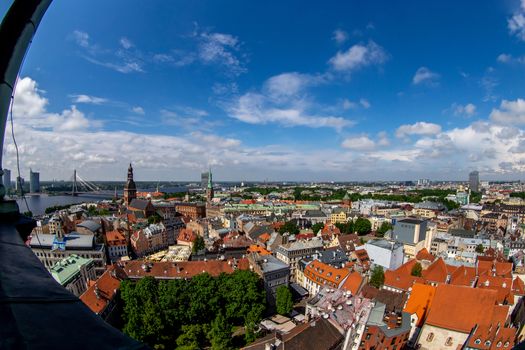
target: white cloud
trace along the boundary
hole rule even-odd
[[[74,104],[68,109],[63,110],[61,113],[51,113],[47,111],[48,100],[41,95],[45,92],[38,89],[37,82],[28,77],[24,77],[19,80],[16,88],[13,110],[15,121],[18,124],[29,126],[36,129],[42,129],[60,131],[69,131],[83,129],[100,126],[100,121],[89,121],[82,112],[77,109]]]
[[[367,45],[357,44],[344,51],[340,51],[333,57],[329,61],[329,63],[334,70],[349,73],[367,66],[383,64],[388,59],[388,55],[385,50],[374,42],[370,41]]]
[[[521,7],[513,14],[511,18],[508,19],[507,23],[509,31],[512,35],[514,35],[521,40],[525,41],[525,0],[521,0]]]
[[[295,95],[305,90],[307,87],[319,84],[323,81],[323,77],[319,76],[315,76],[307,74],[303,74],[295,72],[287,72],[269,78],[264,84],[265,91],[270,95],[277,98],[280,97],[287,97]]]
[[[126,37],[122,37],[119,42],[121,46],[125,49],[129,49],[134,46],[133,42],[127,38]]]
[[[336,29],[333,33],[332,39],[338,44],[342,44],[348,40],[348,33],[345,31],[341,29]]]
[[[137,114],[141,115],[145,115],[145,112],[143,108],[139,106],[134,106],[136,107],[132,107],[132,111]]]
[[[515,57],[510,54],[506,54],[502,53],[497,57],[497,61],[501,63],[510,64],[515,64],[513,63],[521,64],[525,64],[525,56]]]
[[[247,71],[237,54],[240,49],[240,42],[237,37],[229,34],[219,33],[212,33],[202,32],[199,36],[200,40],[198,56],[203,63],[210,64],[218,64],[227,67],[228,71],[234,75],[238,75]]]
[[[109,100],[108,99],[99,97],[82,94],[74,94],[69,96],[72,100],[73,103],[78,103],[93,104],[98,105],[103,104],[109,102]]]
[[[499,108],[494,108],[491,113],[490,117],[493,121],[504,124],[508,124],[521,125],[525,124],[525,100],[520,98],[514,101],[502,100]]]
[[[370,108],[371,106],[370,102],[367,99],[361,98],[359,102],[360,102],[361,106],[366,109]]]
[[[400,126],[396,131],[396,136],[401,138],[412,135],[431,135],[438,134],[441,130],[441,126],[437,124],[424,122],[417,122],[414,124],[408,124]]]
[[[361,135],[363,136],[359,136],[349,137],[344,140],[341,145],[344,148],[356,151],[367,151],[371,150],[375,148],[375,142],[365,135]]]
[[[116,71],[125,74],[135,72],[144,72],[141,62],[137,61],[131,61],[115,63],[109,62],[100,61],[91,57],[86,56],[85,59],[90,62],[94,64],[102,66]]]
[[[358,107],[358,104],[349,100],[350,99],[344,99],[342,105],[344,110],[354,109]]]
[[[359,101],[355,102],[348,99],[343,99],[342,104],[343,109],[346,110],[352,109],[356,109],[359,107],[366,109],[370,108],[371,106],[370,102],[366,99],[364,98],[360,98]]]
[[[380,146],[389,146],[390,144],[390,142],[388,138],[388,134],[384,131],[378,133],[378,138],[377,145]]]
[[[420,67],[416,72],[412,80],[412,84],[417,85],[422,84],[433,85],[437,83],[437,81],[440,77],[440,75],[432,71],[426,67]]]
[[[82,31],[76,30],[74,31],[73,31],[72,35],[77,44],[82,47],[87,48],[90,46],[89,35],[88,33]]]
[[[353,125],[353,122],[342,117],[317,115],[308,113],[307,110],[308,105],[303,100],[290,102],[284,106],[277,106],[273,100],[269,97],[258,93],[246,93],[236,100],[233,106],[228,110],[231,117],[246,123],[253,124],[261,124],[276,123],[285,126],[304,126],[313,128],[328,127],[340,130],[345,127]]]
[[[474,104],[470,103],[463,105],[455,103],[451,105],[451,109],[454,115],[457,116],[461,116],[470,117],[476,114],[476,107]]]

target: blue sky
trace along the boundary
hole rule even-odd
[[[308,2],[280,1],[54,1],[44,17],[22,70],[15,100],[15,129],[19,138],[24,173],[30,167],[39,170],[43,179],[67,179],[75,167],[85,179],[125,179],[126,163],[134,162],[138,180],[198,180],[200,171],[212,166],[218,180],[291,180],[330,181],[414,179],[466,179],[469,170],[479,170],[483,179],[522,179],[525,163],[525,0],[441,2],[406,1],[400,6],[388,1]],[[14,168],[14,147],[6,140],[5,168]],[[9,4],[1,3],[0,13],[5,13]]]

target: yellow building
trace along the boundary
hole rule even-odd
[[[345,211],[341,208],[337,208],[333,210],[330,217],[330,221],[332,224],[341,223],[345,223],[347,220],[347,215]]]

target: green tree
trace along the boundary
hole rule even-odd
[[[369,220],[365,218],[359,218],[355,221],[354,225],[354,229],[357,233],[359,236],[368,234],[371,230],[371,224]]]
[[[336,223],[335,226],[340,230],[342,234],[345,234],[354,233],[355,226],[353,221],[347,221],[349,222],[340,223]]]
[[[196,253],[200,251],[205,248],[205,243],[203,237],[199,235],[197,235],[197,236],[193,243],[192,250],[193,253]]]
[[[210,341],[211,345],[211,349],[216,350],[224,350],[231,349],[231,339],[232,327],[221,313],[218,313],[217,317],[212,321],[210,330],[208,333],[208,337]]]
[[[148,223],[149,225],[154,224],[160,223],[162,221],[162,217],[157,213],[155,211],[155,213],[148,217]]]
[[[297,234],[300,232],[299,229],[295,223],[296,222],[290,221],[288,221],[284,223],[279,230],[279,233],[283,234],[287,232],[291,234]]]
[[[420,263],[418,262],[416,262],[412,268],[411,273],[412,277],[413,276],[421,277],[422,275],[422,267]]]
[[[312,226],[312,231],[316,234],[320,231],[318,230],[322,230],[324,227],[325,226],[324,223],[320,222],[315,224]]]
[[[277,313],[278,313],[282,315],[287,315],[292,311],[293,307],[292,293],[291,292],[288,287],[289,286],[282,285],[277,288],[276,295],[276,303]]]
[[[377,236],[380,237],[384,237],[384,236],[388,230],[392,229],[392,225],[388,222],[384,221],[381,225],[377,231]]]
[[[476,253],[481,254],[484,252],[484,246],[482,244],[478,244],[475,249]]]
[[[195,324],[189,325],[183,325],[181,328],[182,333],[176,340],[177,350],[199,350],[204,346],[203,342],[206,338],[206,329],[205,325]]]
[[[370,284],[376,288],[380,288],[384,283],[385,276],[384,275],[384,271],[381,265],[376,265],[372,271],[372,273],[370,279]]]

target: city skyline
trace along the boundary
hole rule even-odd
[[[402,8],[381,1],[324,6],[233,2],[230,9],[214,2],[167,4],[156,2],[130,4],[123,2],[57,2],[51,7],[34,40],[18,82],[13,112],[23,175],[32,168],[41,173],[42,180],[69,179],[71,169],[77,168],[88,180],[120,180],[130,160],[137,167],[136,177],[144,181],[195,180],[211,165],[217,178],[226,181],[340,181],[429,179],[464,180],[473,169],[480,172],[482,180],[522,180],[525,161],[525,89],[520,83],[525,77],[524,53],[525,41],[525,0],[504,2],[423,4],[416,2]],[[5,168],[16,169],[14,146],[6,128]],[[299,9],[301,21],[291,19]],[[119,13],[119,26],[115,29],[115,13]],[[0,6],[3,15],[11,2]]]

